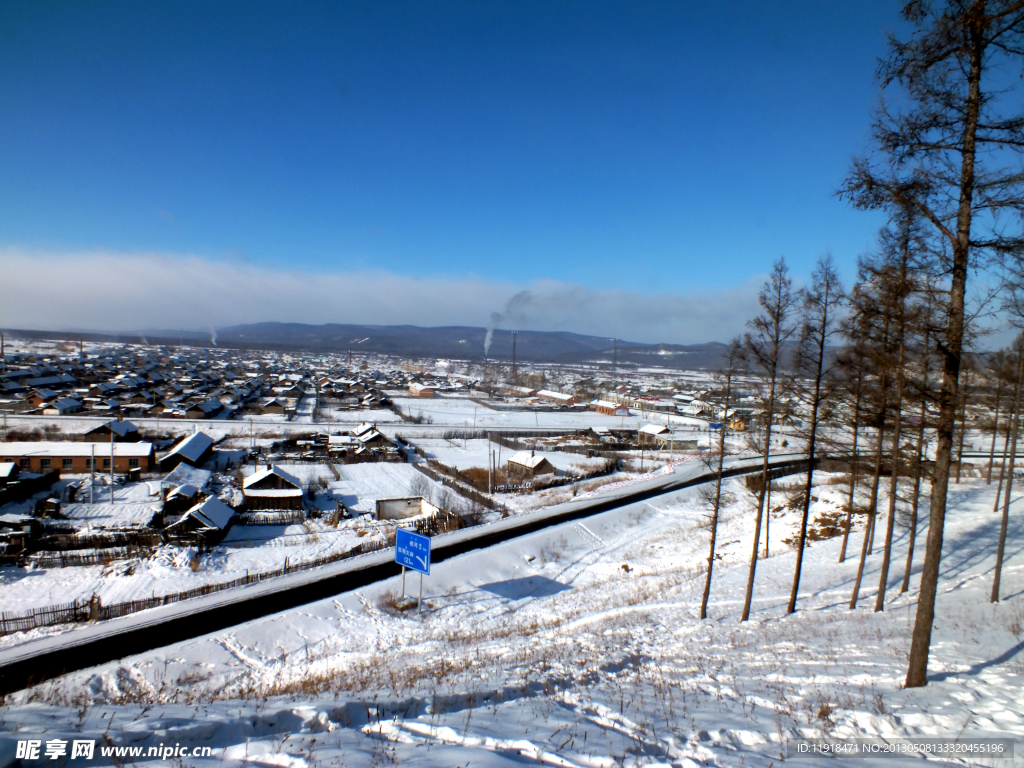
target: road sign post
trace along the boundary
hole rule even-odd
[[[395,562],[403,566],[403,598],[405,591],[405,569],[408,568],[421,573],[418,606],[418,610],[422,612],[422,597],[423,575],[430,575],[430,559],[431,553],[430,538],[398,527],[396,533]]]

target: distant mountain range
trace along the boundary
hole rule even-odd
[[[159,330],[131,333],[12,331],[23,337],[159,344],[180,344],[289,351],[375,353],[410,358],[452,358],[472,360],[485,360],[484,344],[487,333],[486,328],[459,326],[432,327],[340,324],[310,325],[306,324],[267,322],[226,327],[210,332]],[[617,361],[623,364],[690,369],[717,367],[727,346],[716,342],[693,345],[647,344],[564,332],[518,331],[516,338],[516,359],[525,362],[556,362]],[[512,359],[512,332],[496,329],[486,359],[505,362]]]

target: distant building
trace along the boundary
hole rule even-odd
[[[43,415],[57,415],[61,416],[76,413],[82,410],[82,402],[73,398],[65,397],[61,397],[46,405],[43,409]]]
[[[412,382],[409,386],[410,393],[418,397],[434,397],[435,391],[433,388],[424,385],[417,382]]]
[[[140,434],[137,426],[127,420],[112,420],[85,432],[83,438],[87,441],[97,442],[110,440],[112,433],[114,442],[140,442]]]
[[[669,429],[664,425],[648,424],[641,427],[638,431],[638,442],[642,445],[646,445],[655,444],[659,436],[669,433]]]
[[[576,405],[578,402],[577,397],[550,390],[546,390],[542,389],[537,391],[536,396],[547,401],[567,406]]]
[[[589,405],[590,409],[605,415],[618,416],[630,416],[630,412],[628,407],[624,405],[604,400],[594,400]]]

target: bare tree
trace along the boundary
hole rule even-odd
[[[1001,574],[1004,557],[1009,515],[1009,509],[1017,450],[1018,433],[1019,429],[1022,387],[1024,383],[1024,335],[1019,340],[1017,352],[1018,364],[1016,374],[1014,401],[1011,413],[1011,424],[1009,434],[1009,446],[1008,457],[1004,447],[1004,468],[1008,458],[1009,464],[1006,474],[1006,491],[1002,511],[1000,533],[997,548],[997,553],[990,602],[999,602]],[[1000,482],[1004,473],[1001,472]]]
[[[807,441],[808,466],[802,503],[801,520],[793,582],[787,613],[795,613],[806,539],[820,422],[825,415],[823,406],[828,393],[823,387],[830,372],[827,349],[830,339],[839,332],[837,315],[843,301],[843,287],[831,255],[827,254],[820,259],[813,275],[812,287],[802,292],[802,318],[800,326],[800,339],[796,356],[795,372],[797,382],[805,377],[810,383],[804,387],[797,384],[793,389],[802,395],[810,410],[810,420]]]
[[[858,261],[859,281],[850,294],[851,313],[845,325],[845,332],[860,362],[867,366],[869,373],[862,385],[862,396],[866,426],[874,429],[875,436],[870,487],[865,513],[864,533],[858,567],[849,604],[851,610],[856,608],[868,556],[872,553],[881,479],[884,466],[884,446],[887,427],[893,407],[893,380],[899,347],[895,342],[898,338],[895,307],[898,296],[894,291],[897,287],[890,270],[881,262],[865,254]]]
[[[744,352],[751,365],[760,371],[766,391],[762,416],[765,431],[762,472],[753,543],[741,621],[749,620],[756,570],[760,535],[765,509],[765,495],[769,486],[769,466],[771,450],[771,437],[785,346],[796,330],[789,320],[797,305],[797,297],[792,289],[792,283],[784,258],[780,258],[774,265],[771,274],[759,293],[759,301],[764,312],[749,323],[750,331],[745,335]]]
[[[739,358],[740,343],[738,339],[733,341],[728,352],[724,371],[725,379],[725,391],[723,401],[723,416],[719,438],[719,450],[714,495],[712,503],[712,517],[710,523],[710,543],[706,577],[700,611],[700,619],[707,619],[707,608],[711,588],[720,508],[722,496],[722,485],[726,435],[728,427],[728,416],[731,405],[732,385]]]
[[[903,463],[901,453],[904,402],[906,398],[907,368],[909,361],[908,347],[912,345],[912,329],[919,311],[912,304],[916,294],[921,294],[922,285],[916,274],[924,267],[931,266],[928,262],[929,251],[913,209],[904,207],[899,210],[883,236],[883,255],[888,267],[885,278],[889,283],[889,308],[894,314],[897,355],[894,361],[895,401],[893,413],[888,511],[882,562],[874,611],[883,611],[890,564],[900,477]]]
[[[923,341],[923,345],[919,360],[919,374],[916,385],[919,408],[914,466],[914,484],[911,501],[906,562],[900,590],[900,594],[906,593],[909,589],[918,528],[921,487],[924,474],[924,459],[927,442],[926,433],[928,422],[928,404],[931,400],[930,376],[933,348],[931,343],[933,318],[935,305],[933,292],[929,289],[926,295],[926,301],[921,310],[919,328]],[[910,382],[913,387],[914,382],[911,377]]]
[[[1009,82],[1002,64],[1018,65],[1024,54],[1024,0],[911,0],[904,4],[903,15],[916,29],[908,41],[890,38],[890,56],[878,67],[882,88],[901,87],[906,97],[889,103],[906,105],[902,112],[881,108],[872,131],[881,156],[875,161],[857,160],[841,192],[859,207],[871,209],[911,206],[950,244],[949,300],[941,352],[942,378],[938,396],[937,442],[926,550],[905,687],[925,686],[939,574],[964,335],[968,268],[979,265],[985,256],[1021,249],[1021,237],[1005,233],[1000,214],[1021,211],[1024,180],[1015,160],[1024,148],[1024,118],[1017,99],[1007,97]]]
[[[849,423],[852,434],[850,457],[850,475],[848,496],[847,513],[844,525],[843,538],[838,563],[845,562],[855,507],[859,465],[859,443],[861,420],[861,405],[864,389],[865,366],[863,360],[857,353],[856,347],[852,346],[846,349],[837,362],[843,376],[846,407],[849,417]]]

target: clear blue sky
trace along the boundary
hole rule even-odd
[[[342,273],[370,269],[420,277],[471,276],[518,285],[550,279],[591,289],[689,294],[742,284],[784,253],[800,276],[829,247],[852,278],[854,260],[871,242],[881,218],[854,211],[833,196],[854,153],[863,150],[876,93],[873,68],[885,49],[885,31],[898,25],[899,2],[852,2],[484,2],[48,2],[25,0],[0,4],[0,247],[60,254],[96,250],[197,255],[208,260],[306,272]]]

